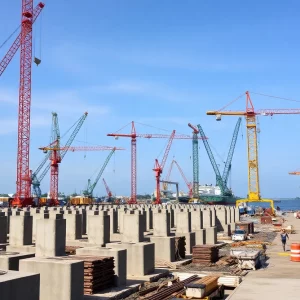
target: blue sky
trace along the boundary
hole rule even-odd
[[[39,67],[33,66],[31,132],[31,165],[34,170],[44,155],[36,148],[49,144],[52,111],[57,111],[62,134],[87,110],[90,115],[73,145],[83,145],[81,141],[86,141],[91,145],[115,145],[128,149],[115,154],[106,170],[104,176],[113,193],[129,195],[130,191],[130,139],[113,140],[105,134],[117,131],[132,120],[152,127],[136,124],[138,133],[165,133],[160,128],[169,130],[176,129],[178,133],[192,133],[186,123],[201,124],[215,152],[216,158],[222,169],[221,159],[225,159],[237,117],[224,117],[220,123],[204,113],[208,110],[219,109],[247,90],[300,100],[299,79],[299,53],[300,43],[297,33],[300,23],[298,14],[300,7],[299,1],[199,1],[195,0],[177,1],[172,0],[156,1],[144,0],[118,1],[80,0],[66,1],[51,0],[46,2],[43,14],[34,27],[34,55],[41,57],[42,63]],[[300,168],[299,145],[299,115],[260,118],[259,156],[262,197],[299,196],[300,177],[287,175],[289,171]],[[16,172],[17,113],[19,74],[19,56],[17,54],[0,79],[0,132],[2,143],[0,192],[14,192]],[[60,168],[60,190],[67,192],[80,191],[85,187],[88,178],[100,167],[108,153],[98,152],[82,153],[68,153]],[[154,175],[152,169],[155,159],[165,147],[167,140],[148,140],[138,139],[138,193],[152,192],[154,188]],[[243,196],[247,195],[247,166],[245,124],[243,120],[233,162],[232,185],[235,194]],[[14,0],[3,3],[0,31],[0,45],[20,23],[20,0]],[[174,156],[188,177],[192,181],[191,141],[177,140],[173,142],[166,168]],[[256,108],[291,108],[300,107],[300,103],[261,97],[253,94],[252,99]],[[200,143],[200,183],[215,183],[215,176],[202,143]],[[243,97],[229,108],[244,110],[245,102]],[[176,170],[171,179],[180,181],[182,191],[187,189]],[[49,175],[42,183],[43,192],[49,190]],[[102,195],[106,191],[100,181],[95,193]],[[0,51],[0,57],[4,56],[12,39]],[[126,127],[122,132],[129,132],[131,127]]]

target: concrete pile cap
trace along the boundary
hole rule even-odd
[[[25,216],[23,217],[27,216],[30,216],[30,212],[28,211],[16,211],[15,217],[16,216]]]

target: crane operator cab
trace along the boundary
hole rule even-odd
[[[221,114],[217,114],[216,117],[216,121],[221,121],[221,116],[222,118]]]

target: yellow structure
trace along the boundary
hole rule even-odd
[[[93,200],[91,198],[85,197],[80,197],[76,196],[78,197],[71,197],[70,199],[70,203],[73,205],[88,205],[93,203]]]
[[[256,118],[256,114],[250,97],[249,92],[246,92],[246,111],[208,111],[206,115],[215,115],[217,121],[221,121],[222,115],[233,116],[245,116],[246,120],[247,135],[248,165],[248,199],[241,199],[236,201],[236,206],[238,206],[242,203],[247,202],[269,202],[271,207],[274,212],[274,204],[273,200],[269,199],[262,199],[260,195],[259,177],[258,156],[257,135]]]

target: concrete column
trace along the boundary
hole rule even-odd
[[[7,242],[7,226],[8,220],[7,222],[8,217],[7,216],[6,217],[4,212],[0,212],[0,244],[6,244]]]
[[[121,237],[121,241],[124,242],[136,243],[143,242],[144,238],[144,233],[143,228],[144,230],[146,220],[146,216],[143,214],[138,210],[134,211],[128,211],[124,214],[123,219],[123,232]]]
[[[124,215],[128,209],[125,207],[121,207],[118,211],[118,219],[119,233],[123,233],[123,226],[124,222],[123,221]]]
[[[42,209],[37,208],[34,208],[31,210],[31,214],[33,218],[32,235],[33,239],[37,238],[36,237],[36,220],[39,219],[43,218],[44,211],[40,210]]]
[[[170,236],[170,212],[167,210],[163,209],[161,210],[155,210],[153,213],[153,236]]]
[[[191,227],[192,231],[194,231],[198,230],[203,229],[203,214],[201,210],[196,209],[191,211]]]
[[[4,208],[2,211],[4,212],[6,217],[7,217],[7,233],[9,233],[10,227],[10,216],[12,215],[12,211],[11,208]]]
[[[227,222],[227,209],[223,207],[224,208],[218,208],[216,211],[216,226],[218,231],[225,231],[225,228],[228,223]]]
[[[238,206],[236,209],[235,207],[235,222],[239,222],[240,220],[240,214]]]
[[[80,207],[78,210],[82,216],[81,220],[82,222],[81,229],[82,227],[82,235],[85,235],[87,232],[87,217],[86,208],[84,207]]]
[[[177,220],[176,233],[186,233],[191,232],[191,212],[180,210],[181,211],[177,211],[176,218]]]
[[[106,211],[90,211],[88,215],[88,226],[89,230],[88,237],[89,242],[94,244],[97,245],[102,246],[110,242],[110,217],[107,213]]]
[[[118,227],[118,211],[116,209],[112,208],[110,208],[107,212],[110,218],[110,233],[112,234],[117,233]]]
[[[76,210],[68,210],[63,214],[65,220],[66,218],[66,239],[69,240],[74,240],[81,239],[82,237],[82,215]]]
[[[210,245],[214,244],[213,245],[217,243],[217,227],[209,227],[211,228],[206,228],[206,244],[212,244]]]
[[[203,228],[208,228],[212,226],[212,214],[210,209],[206,208],[204,209],[202,209],[203,217]]]
[[[151,231],[149,230],[153,229],[153,212],[151,207],[149,208],[148,206],[146,209],[145,207],[146,217],[146,231]]]
[[[32,217],[29,212],[25,211],[17,211],[15,216],[11,216],[10,219],[10,229],[9,242],[10,246],[15,246],[32,245]]]
[[[43,257],[47,256],[52,257],[57,256],[61,256],[65,255],[66,237],[66,220],[64,219],[62,214],[57,214],[51,218],[49,218],[49,214],[44,214],[44,218],[37,220],[36,243],[36,257]]]

